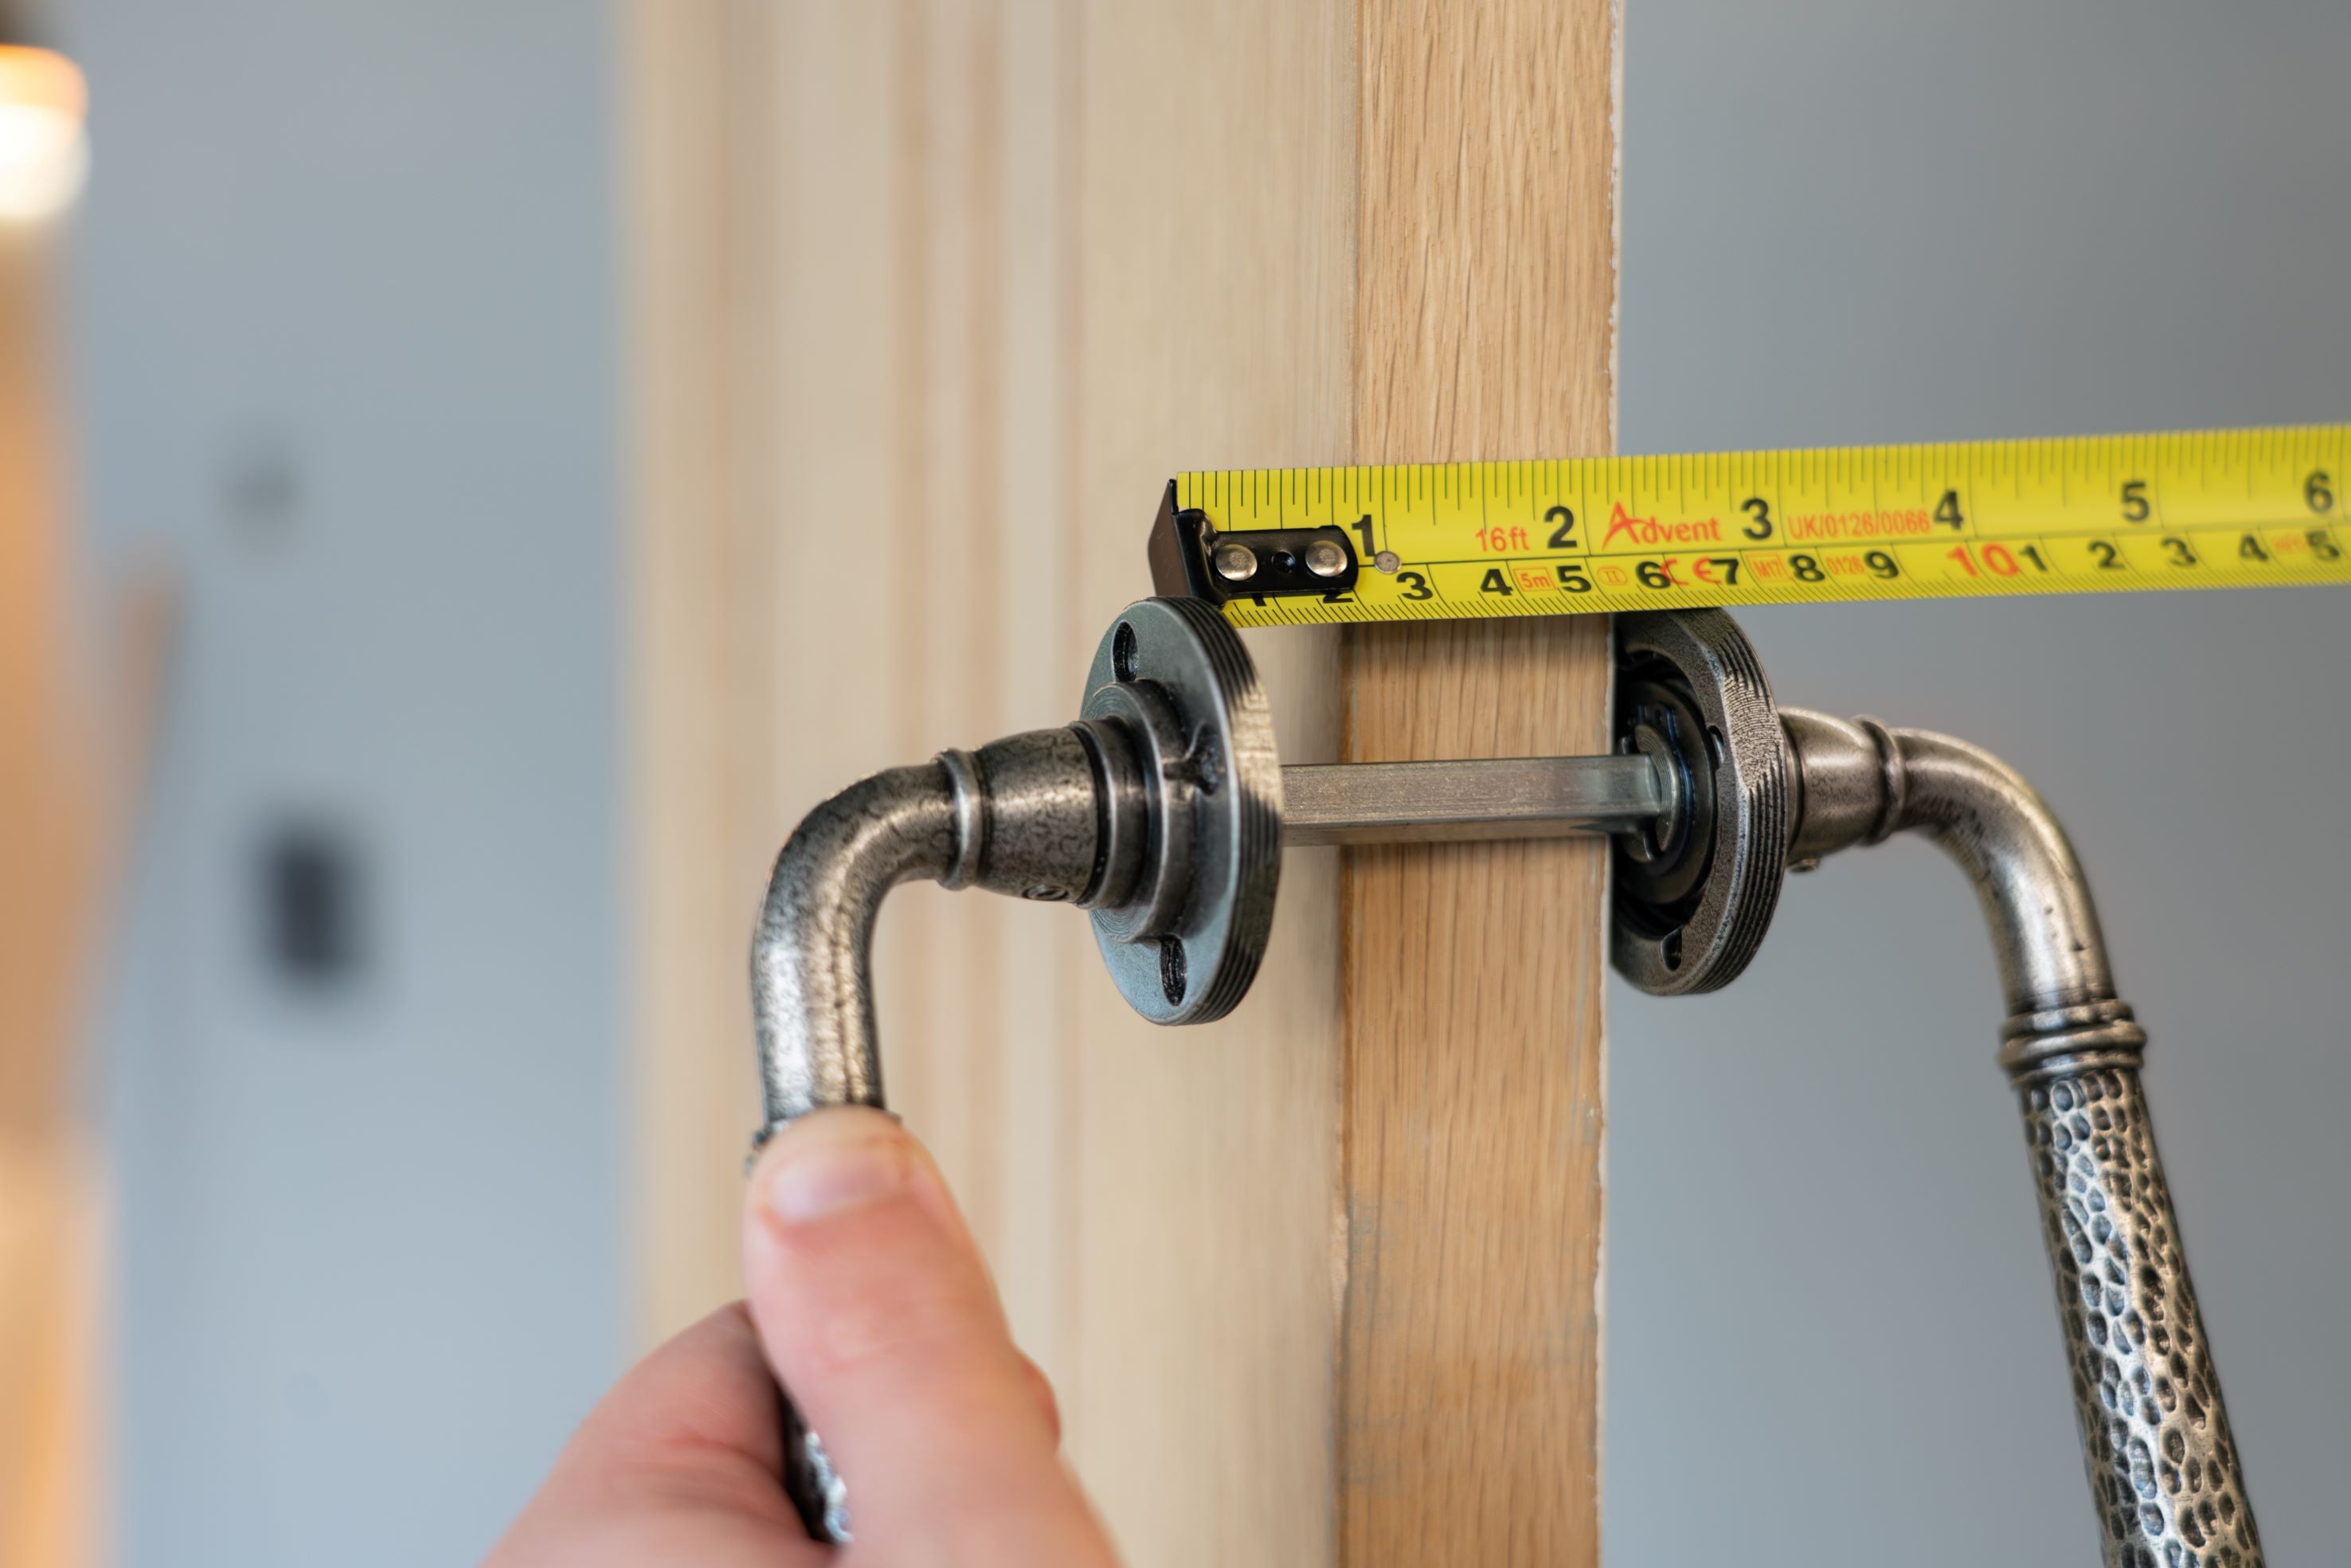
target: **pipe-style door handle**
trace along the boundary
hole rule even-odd
[[[2115,989],[2087,883],[2056,818],[2011,768],[1951,737],[1776,707],[1759,660],[1728,613],[1709,609],[1617,618],[1617,752],[1608,756],[1283,768],[1250,658],[1221,616],[1196,601],[1149,600],[1129,607],[1101,641],[1079,720],[864,779],[810,812],[779,854],[758,928],[752,967],[767,1134],[823,1104],[882,1104],[882,1072],[868,953],[876,914],[891,887],[921,878],[1086,908],[1114,983],[1138,1011],[1160,1023],[1209,1022],[1238,1005],[1265,956],[1284,844],[1370,843],[1607,833],[1616,841],[1611,959],[1634,983],[1660,995],[1714,990],[1743,971],[1767,933],[1786,871],[1903,831],[1923,833],[1958,862],[1979,891],[2009,1007],[2001,1057],[2018,1090],[2057,1290],[2083,1448],[2108,1568],[2259,1568],[2263,1559],[2147,1111],[2138,1069],[2145,1035]],[[847,1539],[844,1487],[795,1417],[789,1481],[813,1534]]]

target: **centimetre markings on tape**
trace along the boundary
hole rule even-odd
[[[1562,460],[1185,473],[1173,480],[1151,542],[1156,591],[1209,598],[1238,626],[1599,612],[1688,606],[2351,582],[2336,490],[2351,454],[2351,424],[2258,430]]]

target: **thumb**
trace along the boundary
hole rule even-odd
[[[751,1184],[743,1243],[751,1311],[769,1364],[824,1443],[846,1486],[859,1558],[974,1564],[1106,1565],[1113,1561],[1106,1539],[1058,1456],[1055,1420],[1036,1395],[1035,1372],[1013,1343],[988,1274],[935,1165],[895,1119],[877,1110],[846,1107],[816,1112],[781,1131],[764,1150]]]

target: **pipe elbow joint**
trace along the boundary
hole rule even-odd
[[[958,838],[947,769],[935,764],[888,770],[856,783],[820,805],[799,824],[778,855],[757,925],[752,961],[753,1000],[764,1105],[763,1139],[779,1125],[823,1104],[881,1104],[882,1084],[871,985],[871,939],[883,900],[901,882],[946,877],[956,862]]]
[[[1853,843],[1875,843],[1905,830],[1925,835],[1962,868],[1975,889],[1991,934],[2009,1013],[2003,1031],[2002,1063],[2022,1082],[2062,1063],[2074,1069],[2119,1053],[2135,1061],[2145,1036],[2116,990],[2095,904],[2078,859],[2053,811],[2014,769],[1981,747],[1935,732],[1890,728],[1871,719],[1844,720],[1800,709],[1781,710],[1800,800],[1790,858],[1801,868]]]
[[[1087,745],[1072,729],[1018,735],[972,752],[949,751],[929,764],[883,771],[852,786],[817,807],[799,823],[778,856],[756,929],[752,962],[753,1001],[764,1105],[763,1138],[786,1122],[826,1104],[882,1104],[883,1085],[871,971],[872,939],[882,903],[892,889],[909,881],[933,880],[950,887],[980,886],[1033,900],[1083,902],[1102,879],[1097,773]]]

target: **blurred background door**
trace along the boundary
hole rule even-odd
[[[91,1475],[97,1458],[99,1176],[89,1106],[79,1083],[82,977],[102,936],[99,893],[116,820],[98,702],[98,672],[78,658],[72,630],[72,544],[67,507],[52,214],[38,221],[0,221],[0,858],[10,869],[0,883],[0,1562],[86,1561],[92,1549]],[[24,45],[0,43],[0,92],[12,86]],[[22,170],[0,167],[0,195]]]

